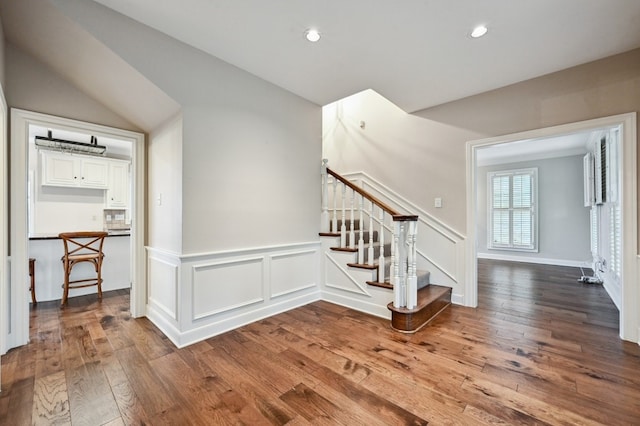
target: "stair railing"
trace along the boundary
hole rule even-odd
[[[416,245],[418,216],[402,214],[374,196],[327,167],[328,160],[323,158],[322,171],[322,197],[321,232],[340,236],[340,248],[357,250],[358,263],[363,264],[365,257],[365,248],[363,224],[363,214],[369,215],[369,232],[367,248],[367,265],[374,266],[373,222],[377,221],[379,225],[379,234],[380,252],[378,258],[378,280],[383,281],[385,268],[384,244],[385,218],[388,214],[392,219],[390,280],[394,290],[394,307],[412,309],[417,305],[417,268]],[[354,224],[356,200],[356,194],[359,194],[358,205],[360,224],[359,240],[356,245]],[[333,214],[329,215],[329,176],[332,176]],[[341,214],[341,225],[338,232],[338,211],[339,207]],[[365,199],[369,201],[369,212],[365,211]],[[350,221],[346,220],[346,212],[350,211]],[[377,206],[378,212],[377,219],[374,212]],[[352,193],[347,197],[347,189]]]

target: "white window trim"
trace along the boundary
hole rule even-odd
[[[539,222],[538,217],[538,167],[516,169],[493,171],[487,173],[487,204],[488,208],[487,239],[487,249],[492,250],[511,251],[535,253],[539,252],[538,235]],[[517,174],[531,174],[533,179],[532,198],[533,209],[532,210],[533,217],[532,242],[533,248],[518,247],[514,247],[510,245],[493,245],[493,216],[494,212],[493,205],[493,176],[507,175],[512,176]]]

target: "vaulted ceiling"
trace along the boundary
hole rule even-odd
[[[454,1],[432,0],[269,0],[95,0],[101,4],[206,52],[320,105],[324,105],[368,88],[375,90],[409,113],[640,47],[640,0],[458,0]],[[177,107],[140,75],[61,12],[54,4],[81,0],[0,0],[0,8],[6,39],[44,62],[70,81],[107,105],[126,108],[126,103],[116,99],[131,93],[109,92],[105,86],[117,76],[132,82],[127,87],[140,87],[157,115],[164,116]],[[302,35],[307,28],[318,28],[322,37],[317,43],[310,43]],[[489,30],[484,37],[473,39],[469,34],[477,24],[486,24]],[[139,117],[146,129],[160,118]]]

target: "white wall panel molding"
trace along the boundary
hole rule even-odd
[[[182,262],[194,262],[217,258],[229,258],[235,256],[246,256],[267,254],[291,251],[293,252],[308,249],[316,249],[319,244],[317,241],[312,241],[308,242],[304,242],[289,244],[274,245],[236,249],[225,251],[206,252],[182,254],[178,256]]]
[[[431,226],[439,228],[441,233],[448,235],[454,240],[464,239],[465,237],[461,232],[454,229],[406,199],[393,190],[378,181],[374,178],[370,176],[365,172],[359,171],[360,172],[343,173],[342,176],[350,180],[358,183],[362,188],[383,199],[388,201],[393,205],[406,212],[410,212],[414,214],[418,214],[427,221]]]
[[[325,256],[325,278],[324,285],[334,289],[365,296],[371,296],[366,288],[366,280],[373,280],[371,271],[352,268],[348,270],[343,266],[348,262],[354,262],[353,254],[348,254],[353,258],[345,262],[344,256],[337,256],[344,259],[336,259],[334,253],[343,254],[343,253],[326,250],[324,254]]]
[[[346,262],[354,262],[354,253],[331,251],[330,247],[335,245],[335,240],[326,237],[322,243],[323,254],[322,259],[323,264],[322,271],[322,300],[355,309],[379,317],[390,319],[391,313],[386,306],[394,299],[392,290],[367,285],[365,281],[373,281],[377,275],[375,271],[346,267]]]
[[[318,286],[319,267],[317,250],[305,250],[301,251],[270,255],[270,299],[286,296],[293,293]]]
[[[148,277],[148,310],[149,306],[160,312],[169,320],[178,321],[179,301],[178,289],[179,269],[178,259],[175,257],[169,257],[158,252],[148,251],[147,263]]]
[[[225,252],[201,253],[194,255],[181,255],[151,248],[147,249],[150,280],[148,284],[150,291],[148,316],[179,348],[261,319],[320,299],[320,242],[313,242]]]
[[[192,321],[198,320],[258,303],[264,302],[265,268],[265,256],[201,264],[192,267]]]

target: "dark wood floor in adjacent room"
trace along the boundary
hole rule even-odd
[[[0,425],[48,424],[100,425],[143,424],[151,425],[298,424],[392,425],[413,424],[596,424],[615,425],[640,424],[640,347],[618,338],[618,312],[601,286],[578,283],[579,269],[492,261],[479,261],[479,309],[454,306],[414,335],[404,335],[390,330],[388,321],[325,302],[314,303],[178,350],[147,319],[132,319],[128,313],[129,293],[121,291],[107,293],[101,304],[92,296],[74,298],[64,311],[55,302],[41,303],[31,311],[31,343],[2,356],[2,392],[0,396]]]

